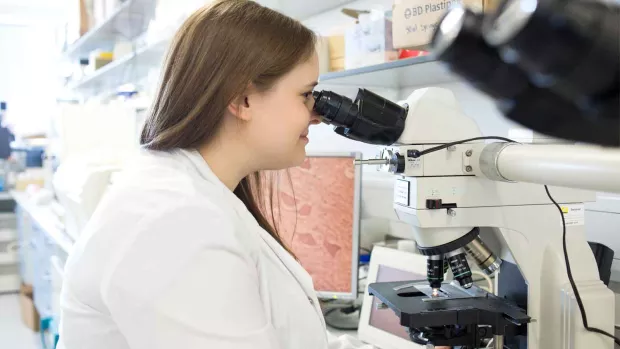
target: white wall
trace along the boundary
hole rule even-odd
[[[65,3],[70,0],[0,0],[0,24],[39,24],[52,21],[63,14]]]
[[[8,105],[8,123],[14,125],[15,132],[19,134],[29,134],[45,132],[49,126],[50,114],[55,104],[54,74],[56,66],[54,62],[55,50],[53,46],[54,40],[54,32],[45,27],[6,25],[0,24],[0,100],[6,100]]]
[[[303,24],[323,36],[338,34],[343,34],[345,26],[354,25],[356,20],[345,15],[340,11],[344,8],[359,10],[369,10],[388,11],[392,9],[393,0],[358,0],[344,5],[340,5],[331,10],[316,16],[303,20]],[[291,1],[300,1],[298,0],[288,0]]]

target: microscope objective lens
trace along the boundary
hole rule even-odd
[[[454,279],[458,281],[461,286],[465,288],[470,288],[473,286],[473,282],[471,270],[466,259],[465,253],[462,252],[454,254],[448,258],[448,263],[451,269],[454,276]]]

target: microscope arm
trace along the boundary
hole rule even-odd
[[[475,174],[496,181],[521,182],[608,192],[620,192],[620,150],[593,146],[579,145],[544,144],[493,143],[491,144],[474,146],[471,158],[471,165]]]

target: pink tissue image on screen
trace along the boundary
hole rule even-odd
[[[316,291],[335,292],[351,292],[355,178],[354,158],[349,157],[309,157],[298,167],[289,169],[290,182],[285,172],[280,172],[277,177],[277,201],[274,207],[275,221],[284,242],[289,246],[312,277]]]
[[[369,322],[370,325],[393,335],[409,340],[409,336],[404,327],[400,325],[400,321],[398,316],[393,311],[388,309],[378,310],[376,305],[381,302],[374,296]],[[391,282],[417,280],[426,280],[426,276],[400,270],[383,265],[379,265],[376,282]]]

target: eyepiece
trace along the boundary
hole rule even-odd
[[[322,116],[323,122],[336,126],[335,132],[345,137],[366,143],[381,145],[391,145],[395,143],[403,132],[408,109],[375,94],[368,90],[360,89],[356,97],[355,101],[331,91],[313,91],[313,97],[315,101],[314,111]]]
[[[472,82],[474,86],[495,98],[501,100],[511,100],[520,94],[528,85],[527,75],[514,66],[505,64],[496,49],[488,44],[485,40],[482,33],[483,21],[483,16],[466,9],[457,7],[450,10],[444,17],[432,38],[431,49],[438,59],[448,65],[451,70]],[[506,81],[512,82],[508,85]]]
[[[354,104],[352,100],[346,97],[330,91],[313,91],[313,96],[315,100],[314,109],[317,113],[323,117],[323,122],[342,127],[349,128],[353,126],[353,122],[356,118],[358,114],[358,107]]]

